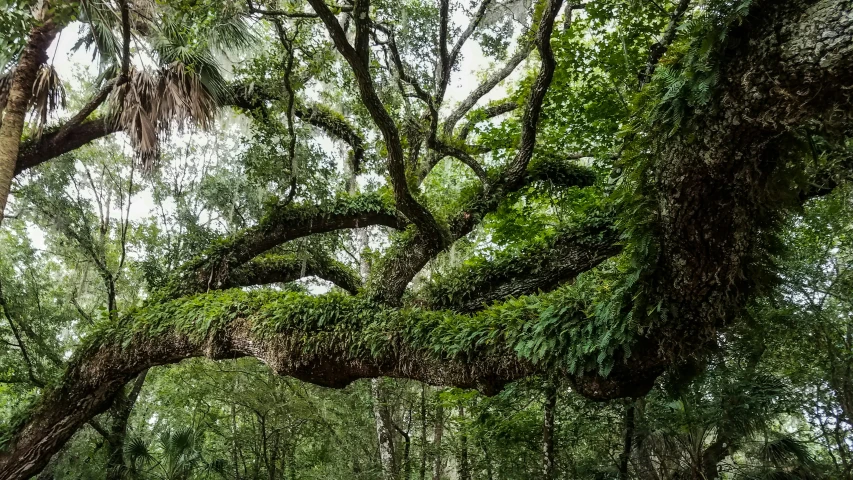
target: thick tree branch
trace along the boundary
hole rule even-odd
[[[484,308],[492,303],[512,297],[549,291],[564,283],[574,280],[579,274],[591,269],[621,250],[618,240],[618,233],[609,221],[602,220],[573,228],[559,234],[548,243],[534,246],[513,257],[502,257],[474,266],[463,266],[459,270],[437,278],[424,289],[422,298],[416,300],[430,308],[454,310],[460,312],[473,312]]]
[[[216,360],[250,356],[260,359],[275,372],[327,387],[340,388],[358,379],[383,376],[414,379],[436,385],[451,385],[463,388],[476,388],[486,394],[495,394],[509,382],[540,372],[543,367],[519,357],[505,339],[523,342],[532,333],[521,324],[505,325],[501,316],[484,312],[475,316],[440,315],[416,310],[387,309],[357,297],[314,297],[300,294],[266,291],[247,293],[233,290],[151,305],[117,323],[102,325],[76,353],[60,383],[46,392],[23,423],[7,434],[8,448],[0,454],[0,477],[9,480],[23,480],[37,473],[77,430],[96,415],[105,411],[128,382],[150,367],[175,363],[190,357],[204,357]],[[574,377],[573,384],[603,399],[646,394],[660,370],[651,362],[626,366],[619,363],[607,381],[596,374]],[[489,332],[496,340],[482,343],[476,332]]]
[[[456,158],[471,169],[480,180],[484,186],[488,186],[489,180],[485,170],[475,158],[463,150],[436,138],[426,140],[428,147],[443,156],[450,156]]]
[[[458,212],[449,219],[451,238],[455,241],[471,233],[487,214],[496,210],[507,197],[525,186],[547,181],[553,185],[565,188],[591,186],[595,180],[595,174],[589,169],[561,160],[550,159],[532,162],[522,181],[511,185],[506,184],[504,172],[491,176],[497,180],[492,182],[489,189],[471,198],[461,206]],[[388,258],[383,259],[369,285],[369,290],[374,297],[386,303],[394,304],[398,303],[410,281],[436,254],[424,246],[421,240],[416,236],[406,240],[404,245],[399,245]]]
[[[231,277],[237,269],[257,256],[289,241],[311,235],[344,229],[361,228],[373,225],[382,225],[397,229],[403,225],[392,206],[387,205],[381,194],[366,194],[356,197],[345,196],[324,205],[287,205],[270,208],[267,215],[256,225],[219,242],[199,258],[183,266],[177,280],[170,285],[165,293],[170,298],[193,293],[225,288],[239,281]]]
[[[354,270],[330,257],[320,254],[314,253],[307,256],[274,254],[257,257],[235,270],[230,276],[228,283],[224,284],[221,288],[228,288],[291,282],[305,277],[314,276],[331,282],[353,295],[357,294],[362,286],[361,280]]]
[[[540,20],[540,25],[536,33],[535,43],[540,55],[540,69],[533,83],[521,121],[521,136],[516,153],[506,172],[505,182],[511,187],[523,180],[535,146],[539,118],[544,100],[554,75],[556,65],[550,41],[555,19],[559,11],[563,0],[550,0],[547,4]]]
[[[548,0],[537,30],[535,42],[540,51],[541,66],[530,92],[522,122],[522,132],[516,155],[507,167],[501,171],[498,181],[489,183],[489,188],[463,208],[461,212],[450,220],[450,241],[455,241],[471,232],[486,213],[493,211],[508,194],[518,190],[525,183],[533,181],[540,172],[528,171],[528,165],[532,156],[539,116],[544,98],[552,79],[556,65],[550,45],[550,38],[556,16],[559,12],[563,0]],[[416,235],[411,238],[406,246],[402,247],[397,258],[385,260],[375,276],[370,288],[373,299],[393,305],[398,304],[409,282],[441,249],[435,249],[429,238]],[[573,175],[568,175],[566,181],[581,180]]]

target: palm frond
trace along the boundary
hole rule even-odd
[[[96,0],[87,0],[82,2],[82,14],[81,19],[89,29],[74,46],[73,51],[82,47],[88,49],[94,46],[93,58],[100,56],[102,66],[117,63],[121,56],[122,44],[120,37],[115,33],[119,25],[119,14],[109,2]]]
[[[798,440],[788,435],[779,435],[779,436],[765,443],[761,448],[758,457],[776,466],[783,465],[809,465],[813,463],[813,459],[805,444]]]
[[[125,445],[125,453],[131,462],[136,463],[147,463],[153,460],[153,457],[146,442],[141,437],[132,437]]]
[[[61,80],[53,65],[42,65],[39,69],[33,88],[31,103],[37,126],[36,135],[38,138],[42,135],[44,127],[47,122],[48,114],[54,111],[59,107],[65,108],[66,102],[66,93]]]
[[[251,28],[244,18],[240,16],[235,15],[214,24],[211,28],[209,34],[211,45],[216,48],[222,51],[243,50],[248,48],[255,43],[256,37]]]

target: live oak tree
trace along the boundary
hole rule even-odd
[[[22,36],[3,43],[18,46],[5,68],[0,129],[0,196],[4,205],[14,177],[32,171],[22,188],[38,190],[44,174],[87,143],[122,131],[143,170],[157,169],[164,134],[190,126],[210,128],[217,108],[230,106],[250,117],[256,141],[244,156],[257,184],[269,188],[263,202],[232,192],[231,230],[199,251],[185,250],[180,267],[153,269],[147,298],[122,308],[112,301],[76,347],[66,367],[3,431],[0,477],[26,479],[40,471],[77,430],[133,392],[124,387],[150,368],[196,357],[227,359],[252,355],[278,373],[323,386],[342,387],[358,379],[386,376],[497,393],[513,381],[543,373],[570,384],[574,392],[595,400],[643,397],[664,373],[674,388],[689,383],[723,333],[739,328],[755,303],[771,297],[780,227],[803,202],[839,189],[849,176],[853,35],[853,3],[847,0],[733,1],[680,2],[667,6],[608,1],[564,5],[558,0],[522,5],[485,0],[466,10],[467,5],[355,1],[338,6],[310,0],[305,4],[39,2]],[[48,47],[73,18],[84,23],[83,42],[95,48],[104,66],[95,90],[67,120],[46,121],[62,102],[60,84],[48,60]],[[547,232],[524,246],[518,242],[486,261],[454,262],[452,257],[479,236],[497,213],[530,221],[522,233]],[[307,170],[311,149],[298,139],[309,127],[348,145],[346,178],[325,177],[325,185]],[[467,43],[475,42],[502,61],[461,102],[447,98]],[[698,464],[669,468],[707,479],[748,434],[723,418],[712,426],[718,437]],[[365,277],[341,259],[334,234],[368,227],[382,233],[388,247],[364,253]],[[261,40],[248,33],[249,24],[260,30],[269,49],[242,63],[227,80],[215,56],[247,49]],[[324,278],[340,288],[319,296],[289,289],[248,288],[310,277]],[[526,62],[529,66],[505,99],[487,104],[481,99]],[[631,465],[631,425],[646,411],[635,405],[626,407],[622,473]],[[100,268],[107,290],[117,271],[92,247],[89,260]],[[554,229],[524,207],[537,204],[550,214],[571,217]],[[522,237],[509,221],[490,228],[495,242]],[[341,111],[308,100],[311,88],[331,82],[341,89],[316,95]],[[683,394],[683,402],[726,402],[728,391],[721,386],[713,399]],[[448,159],[466,170],[449,181],[440,174]],[[59,230],[72,235],[82,221],[58,218]],[[376,173],[381,180],[360,190],[359,173]],[[542,191],[568,196],[549,211]],[[313,241],[310,255],[294,254],[293,245]],[[844,382],[828,379],[839,397],[847,395]],[[35,129],[24,129],[29,111],[35,111]],[[30,380],[40,373],[24,358]],[[573,160],[597,157],[592,167]],[[651,434],[639,448],[654,449]]]

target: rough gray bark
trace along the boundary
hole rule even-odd
[[[716,330],[732,321],[755,290],[761,266],[761,243],[778,218],[780,198],[786,193],[777,180],[785,158],[783,139],[808,121],[820,121],[827,129],[849,122],[853,108],[853,77],[849,73],[853,67],[853,28],[852,1],[844,0],[762,2],[731,35],[731,48],[724,53],[729,62],[721,66],[719,91],[712,106],[689,120],[677,137],[665,143],[655,173],[661,224],[661,253],[657,276],[652,282],[676,324],[671,334],[679,345],[671,345],[672,350],[690,351],[697,345],[712,342]]]

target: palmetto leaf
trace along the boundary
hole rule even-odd
[[[148,446],[143,439],[137,437],[133,437],[125,444],[125,453],[130,461],[135,464],[138,463],[147,463],[153,460],[153,457],[150,452]]]
[[[759,452],[759,457],[768,462],[778,466],[788,464],[808,465],[814,462],[807,448],[803,443],[796,439],[786,435],[781,435],[776,438],[764,444]]]
[[[66,95],[64,87],[53,65],[42,65],[39,70],[33,88],[31,101],[31,105],[33,109],[33,114],[36,118],[37,131],[36,136],[40,137],[47,122],[47,115],[60,107],[64,108],[66,103]]]
[[[102,67],[117,62],[121,55],[122,45],[121,39],[116,33],[119,23],[119,15],[109,2],[98,0],[87,0],[82,2],[82,19],[88,28],[88,32],[83,35],[74,46],[73,50],[83,47],[87,49],[95,46],[94,56],[100,55]]]
[[[210,31],[210,42],[213,47],[223,51],[228,51],[236,49],[241,50],[249,47],[257,40],[250,27],[242,17],[235,15],[213,25]]]

